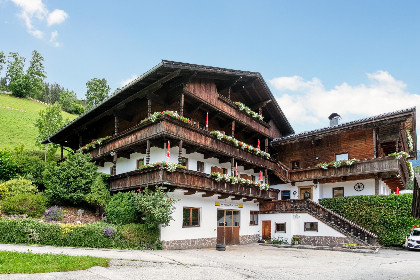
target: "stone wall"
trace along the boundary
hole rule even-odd
[[[342,246],[349,243],[352,244],[359,244],[359,242],[358,242],[352,238],[348,237],[343,237],[321,236],[310,236],[296,235],[301,238],[300,239],[300,244],[304,245],[321,246],[329,246],[333,247]]]
[[[162,241],[162,249],[175,250],[190,249],[209,248],[216,247],[216,238],[200,238],[198,239],[175,240],[169,241]],[[259,240],[260,236],[257,234],[253,235],[246,235],[240,236],[240,245],[255,243]]]

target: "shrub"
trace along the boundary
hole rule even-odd
[[[175,200],[171,199],[160,187],[156,187],[154,191],[148,188],[147,188],[142,192],[135,195],[135,205],[136,209],[141,215],[144,222],[148,228],[156,228],[160,225],[167,226],[172,219],[171,216],[175,208],[174,204]]]
[[[57,206],[52,206],[45,211],[44,216],[47,221],[60,221],[63,219],[64,211],[63,209]]]
[[[340,198],[321,199],[319,203],[326,207],[372,232],[378,236],[378,240],[382,245],[389,246],[401,245],[405,242],[405,238],[415,224],[420,222],[415,220],[411,216],[412,198],[412,194],[405,194],[401,195],[394,195],[384,196],[380,195],[360,196],[355,196]]]
[[[86,201],[91,204],[97,207],[103,207],[110,201],[111,197],[108,186],[104,181],[104,176],[100,174],[99,173],[91,186],[90,191],[91,192],[86,195]]]
[[[1,200],[7,196],[9,195],[9,193],[8,189],[4,184],[0,184],[0,200]]]
[[[120,224],[120,225],[139,222],[140,221],[140,217],[139,213],[136,209],[134,204],[134,200],[135,194],[130,192],[122,193],[124,192],[119,192],[111,197],[111,201],[107,204],[106,209],[107,221],[114,224]]]
[[[32,151],[24,150],[24,144],[14,147],[13,156],[18,167],[18,174],[23,177],[30,180],[38,187],[43,187],[43,181],[42,174],[45,169],[46,164],[43,158],[45,156],[39,151]]]
[[[18,170],[18,166],[14,161],[11,154],[8,150],[4,149],[0,150],[0,180],[2,180],[6,181],[11,179],[17,176]]]
[[[42,216],[46,208],[47,203],[47,199],[41,194],[22,193],[13,196],[9,196],[5,198],[2,202],[2,212],[6,214],[26,214],[31,217],[38,217]]]
[[[50,200],[54,203],[61,204],[68,204],[77,205],[82,203],[85,199],[86,194],[90,193],[90,188],[97,175],[97,168],[94,163],[90,162],[91,158],[90,154],[74,153],[76,154],[70,154],[60,165],[50,164],[43,173],[45,188],[45,193]]]
[[[156,248],[160,245],[158,240],[159,234],[158,230],[152,231],[148,230],[142,225],[136,225],[116,226],[108,224],[102,222],[84,225],[52,224],[44,223],[31,219],[23,219],[19,220],[9,219],[2,219],[0,222],[0,243],[25,244],[38,244],[56,246],[87,247],[94,248],[119,248],[123,249],[128,248],[133,249]],[[114,232],[110,237],[105,231],[106,227],[109,231]]]
[[[7,188],[8,192],[10,196],[14,196],[20,194],[34,194],[38,191],[35,185],[33,185],[31,181],[23,178],[19,178],[17,179],[12,179],[2,184],[1,185]]]

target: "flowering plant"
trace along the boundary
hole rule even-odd
[[[224,181],[233,184],[239,183],[244,184],[251,185],[257,187],[261,190],[268,190],[270,186],[268,184],[257,182],[252,181],[248,179],[238,177],[234,176],[230,176],[226,174],[222,174],[218,172],[212,172],[211,174],[211,178],[216,181],[219,182],[223,180]]]
[[[100,138],[96,140],[93,140],[93,141],[78,149],[76,152],[87,152],[95,148],[100,146],[101,145],[107,140],[111,138],[111,136],[105,136],[107,137]]]
[[[406,162],[407,166],[409,175],[409,180],[412,181],[414,180],[414,170],[411,162],[409,161]]]
[[[407,129],[406,131],[407,135],[408,146],[409,148],[409,152],[413,152],[414,150],[413,139],[411,135],[410,130]]]
[[[191,123],[191,120],[185,117],[181,116],[175,111],[171,111],[165,110],[166,111],[158,112],[154,112],[151,116],[140,121],[140,124],[150,120],[153,124],[160,116],[166,115],[179,120],[183,122],[188,124]]]
[[[104,235],[105,235],[109,237],[110,238],[111,238],[115,235],[116,231],[114,228],[108,227],[104,227],[102,228]]]
[[[354,157],[353,159],[337,161],[326,162],[317,164],[317,167],[322,169],[326,170],[330,167],[333,167],[338,168],[342,166],[349,166],[353,164],[356,160]]]
[[[241,148],[241,149],[252,153],[256,155],[258,155],[267,159],[270,159],[271,155],[268,153],[245,143],[236,139],[236,138],[226,135],[220,131],[217,130],[209,132],[212,134],[219,140],[224,140],[231,144],[232,144],[236,147]]]
[[[258,120],[263,121],[263,116],[253,111],[248,107],[242,103],[240,102],[234,102],[235,105],[237,105],[240,111],[244,111],[253,118]]]
[[[388,156],[392,156],[396,158],[397,159],[404,158],[402,157],[407,158],[408,158],[409,155],[407,155],[409,154],[403,151],[399,151],[401,152],[396,152],[389,154],[388,155]]]
[[[63,209],[57,206],[52,206],[46,210],[44,216],[47,221],[61,221],[63,218],[64,213],[65,213]]]
[[[177,169],[186,169],[186,166],[181,165],[176,163],[168,162],[162,161],[164,162],[158,162],[150,164],[143,165],[138,168],[140,170],[142,170],[159,166],[159,167],[163,167],[165,169],[170,172],[174,172]]]

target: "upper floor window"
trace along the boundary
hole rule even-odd
[[[136,163],[136,168],[139,169],[139,167],[143,166],[144,164],[144,158],[140,159],[138,159]]]
[[[281,200],[290,199],[290,190],[282,190],[281,193]]]
[[[292,161],[292,170],[295,170],[300,168],[300,162],[298,161]]]
[[[344,153],[340,154],[336,154],[336,159],[335,159],[336,161],[347,160],[349,159],[348,153]]]
[[[198,161],[197,162],[197,171],[200,172],[204,172],[204,162]]]

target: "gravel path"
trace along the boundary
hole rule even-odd
[[[85,255],[112,258],[109,268],[95,267],[82,271],[35,274],[0,275],[0,279],[135,279],[214,279],[222,277],[229,280],[242,279],[309,279],[313,280],[342,279],[420,279],[420,252],[413,251],[381,249],[378,254],[369,254],[287,248],[277,248],[252,244],[251,245],[229,246],[225,252],[221,252],[211,249],[168,251],[142,251],[91,249],[13,245],[0,245],[0,250],[24,252],[64,254],[78,256]]]

